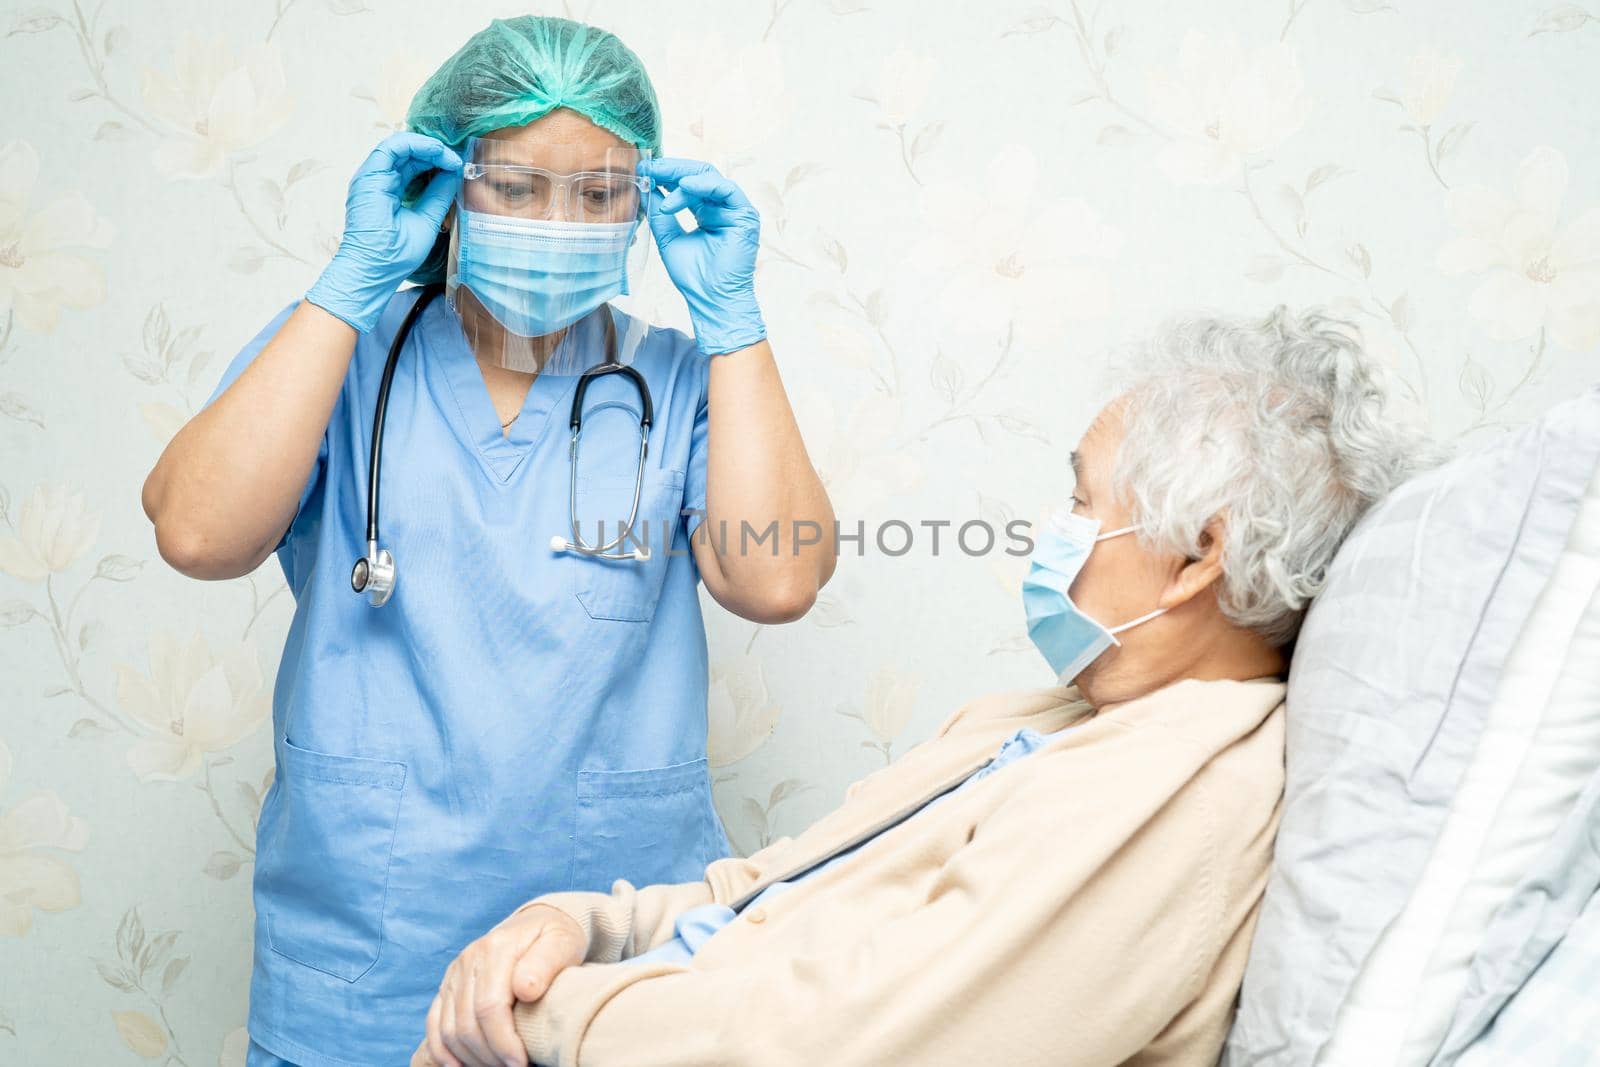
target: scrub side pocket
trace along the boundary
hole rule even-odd
[[[322,753],[300,748],[285,738],[278,752],[278,805],[271,838],[258,858],[257,890],[273,952],[351,983],[363,976],[377,961],[383,941],[383,915],[391,857],[406,772],[404,763]]]
[[[573,871],[569,881],[573,889],[607,892],[615,878],[624,878],[637,887],[700,880],[708,864],[728,855],[728,843],[712,801],[707,758],[682,763],[651,769],[578,772]]]
[[[668,562],[668,552],[681,525],[684,472],[648,470],[642,483],[633,539],[626,539],[614,551],[626,551],[644,543],[650,554],[648,559],[605,560],[568,550],[566,564],[572,576],[574,594],[591,619],[638,622],[650,620],[659,599]],[[583,477],[578,480],[577,513],[583,538],[592,545],[615,539],[630,513],[635,482],[633,477]]]

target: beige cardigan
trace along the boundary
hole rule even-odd
[[[536,898],[573,915],[589,934],[588,963],[562,971],[540,1002],[517,1005],[514,1019],[532,1060],[543,1067],[1086,1067],[1090,1065],[1214,1065],[1228,1026],[1268,868],[1283,783],[1283,683],[1274,677],[1241,682],[1184,680],[1094,718],[1072,687],[982,698],[953,713],[933,737],[849,788],[843,805],[794,838],[782,838],[751,856],[714,861],[699,882],[637,888],[619,879],[608,893],[558,893]],[[770,883],[793,876],[950,787],[980,766],[1021,726],[1048,733],[1081,719],[1082,723],[1035,752],[865,846],[858,855],[734,920],[685,964],[619,962],[672,938],[680,911],[713,901],[737,908]]]

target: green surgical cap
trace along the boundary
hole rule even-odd
[[[640,59],[613,34],[582,23],[556,17],[524,16],[495,21],[472,37],[426,81],[411,102],[406,121],[412,131],[432,136],[459,150],[467,138],[497,129],[526,125],[558,108],[568,108],[640,149],[655,154],[661,147],[661,118],[656,94]]]

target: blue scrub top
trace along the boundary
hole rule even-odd
[[[350,589],[350,567],[364,553],[368,455],[374,405],[389,343],[418,290],[396,293],[375,330],[360,338],[296,516],[276,551],[297,604],[275,685],[273,712],[277,775],[259,819],[254,894],[256,921],[249,1027],[253,1040],[288,1061],[306,1065],[405,1064],[424,1033],[426,1012],[447,965],[462,948],[531,897],[558,890],[607,890],[617,877],[638,885],[692,880],[731,849],[712,804],[706,757],[707,653],[689,537],[706,502],[707,366],[690,337],[651,327],[632,361],[653,393],[654,418],[639,514],[653,549],[648,562],[610,562],[551,550],[550,537],[569,534],[569,417],[576,375],[540,374],[506,437],[455,313],[439,297],[420,314],[394,374],[383,449],[380,531],[399,568],[395,594],[378,610]],[[587,539],[627,518],[639,453],[638,398],[628,382],[611,375],[588,389],[579,476],[579,516]],[[599,314],[572,326],[565,342],[583,367],[605,358]],[[234,359],[212,399],[233,382],[294,309],[291,304]]]

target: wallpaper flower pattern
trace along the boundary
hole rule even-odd
[[[1514,425],[1600,376],[1600,159],[1591,106],[1600,95],[1600,7],[1540,0],[1256,0],[1198,5],[1072,0],[929,5],[896,0],[710,0],[685,10],[635,1],[541,7],[613,27],[647,59],[666,109],[668,151],[711,159],[745,186],[764,214],[761,298],[811,450],[848,531],[863,526],[813,613],[788,628],[750,626],[711,607],[710,749],[719,806],[736,847],[749,852],[836,805],[848,783],[894,759],[968,697],[1049,680],[1025,641],[1017,599],[1022,560],[955,549],[961,524],[1039,518],[1066,489],[1065,454],[1098,404],[1105,363],[1171,310],[1323,303],[1358,322],[1417,416],[1468,442]],[[306,288],[337,243],[345,179],[373,141],[401,125],[413,89],[468,34],[514,5],[390,0],[39,0],[4,12],[0,81],[10,106],[0,137],[0,912],[0,1061],[242,1064],[254,824],[271,777],[270,688],[292,608],[276,561],[237,582],[187,582],[161,563],[137,496],[144,473],[249,335]],[[687,317],[657,264],[632,301],[655,318],[682,326]],[[915,546],[875,536],[891,520],[915,532]]]

